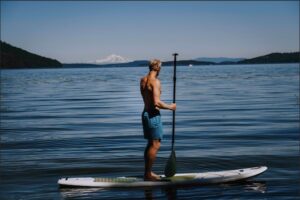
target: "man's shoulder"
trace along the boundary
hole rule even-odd
[[[160,84],[160,80],[157,78],[155,78],[155,83]]]
[[[140,78],[140,80],[141,83],[147,82],[151,84],[149,85],[160,85],[160,80],[157,78],[149,78],[147,75]]]
[[[150,83],[152,87],[160,87],[160,80],[156,78],[154,78],[150,80]]]
[[[140,78],[141,83],[142,82],[146,80],[147,78],[147,76],[144,76]]]

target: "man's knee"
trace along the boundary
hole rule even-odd
[[[160,148],[160,144],[161,144],[160,140],[153,140],[153,146],[155,149],[159,149]]]
[[[155,148],[158,148],[156,149],[160,148],[160,143],[161,143],[159,139],[154,139],[156,140],[148,140],[148,146]]]

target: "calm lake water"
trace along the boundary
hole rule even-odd
[[[0,155],[1,163],[0,174],[1,178],[0,199],[152,199],[288,199],[298,199],[300,179],[299,158],[299,64],[273,64],[269,65],[243,65],[178,67],[177,74],[176,148],[178,172],[202,172],[233,169],[265,165],[270,167],[265,173],[244,183],[172,188],[168,189],[155,188],[151,190],[137,189],[59,189],[57,183],[59,177],[86,176],[109,177],[143,175],[143,153],[146,142],[143,138],[140,117],[144,106],[139,91],[139,78],[149,70],[145,67],[119,68],[99,68],[8,70],[1,70],[1,148]],[[162,173],[167,159],[170,153],[172,112],[163,110],[162,115],[165,136],[154,167],[155,172]],[[172,67],[164,67],[160,74],[162,85],[162,100],[170,103],[172,99]]]

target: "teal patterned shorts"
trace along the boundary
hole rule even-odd
[[[163,137],[163,127],[161,119],[161,116],[159,111],[157,111],[152,114],[151,114],[146,111],[145,110],[142,114],[142,121],[144,134],[144,138],[150,140],[154,140],[156,139],[161,140]]]

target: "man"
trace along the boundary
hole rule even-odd
[[[167,104],[160,100],[161,90],[161,86],[160,81],[158,77],[161,67],[161,61],[156,59],[149,62],[149,73],[141,79],[140,84],[140,88],[141,94],[143,98],[144,104],[144,110],[142,114],[142,121],[144,134],[144,138],[148,140],[148,143],[145,149],[144,155],[145,163],[145,167],[144,180],[153,181],[161,179],[159,176],[152,172],[152,166],[155,160],[157,152],[160,147],[160,143],[163,136],[162,124],[161,120],[160,109],[176,110],[176,103]]]

